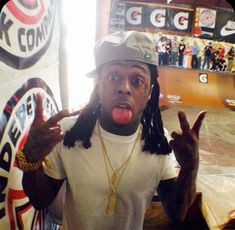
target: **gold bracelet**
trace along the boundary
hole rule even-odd
[[[31,163],[27,161],[25,154],[20,150],[19,149],[16,153],[16,163],[19,169],[25,172],[31,171],[35,171],[39,169],[42,165],[43,160],[36,162]]]

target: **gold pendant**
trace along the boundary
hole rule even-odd
[[[116,207],[116,194],[113,190],[109,195],[108,202],[107,210],[107,214],[110,216],[114,215]]]
[[[44,163],[48,169],[51,169],[51,164],[49,160],[45,158],[44,159],[43,161]]]
[[[115,188],[117,179],[117,174],[118,173],[114,172],[111,178],[111,182],[113,188],[114,186]]]

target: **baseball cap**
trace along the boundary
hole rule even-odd
[[[155,56],[154,45],[152,40],[142,33],[135,31],[130,31],[126,32],[120,31],[108,35],[104,37],[97,41],[94,49],[94,53],[96,69],[92,71],[87,74],[88,77],[97,77],[97,69],[102,65],[109,62],[119,60],[129,60],[138,61],[149,64],[157,65],[156,54]]]

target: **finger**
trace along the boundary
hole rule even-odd
[[[59,128],[52,128],[54,129],[49,129],[49,131],[43,135],[44,140],[45,139],[48,139],[58,135],[62,133],[61,129]]]
[[[81,111],[80,110],[72,112],[68,112],[70,111],[68,109],[64,109],[55,115],[51,117],[50,118],[47,122],[46,126],[49,127],[53,126],[54,125],[64,118],[67,117],[75,116],[79,114],[80,114]]]
[[[188,135],[190,132],[190,126],[185,114],[183,111],[179,111],[178,113],[179,123],[180,121],[180,126],[182,130],[183,135]]]
[[[35,115],[34,120],[43,120],[43,98],[42,94],[38,93],[35,96],[35,105],[36,103],[35,110]]]
[[[56,125],[55,123],[53,127],[52,125],[49,129],[51,130],[59,128],[60,129],[61,128],[60,124],[57,123]]]
[[[80,114],[81,112],[81,110],[76,110],[78,111],[70,112],[67,117],[74,116],[76,116]]]
[[[175,141],[176,140],[170,140],[169,143],[170,146],[174,151],[177,145]]]
[[[174,131],[171,133],[171,137],[174,139],[178,138],[181,134],[181,133]]]
[[[198,137],[199,135],[199,131],[201,127],[203,120],[205,117],[207,112],[205,111],[201,111],[196,119],[192,128],[192,129],[197,135]]]
[[[67,110],[63,110],[58,113],[50,117],[48,121],[44,124],[45,126],[45,127],[49,128],[55,125],[61,120],[66,117],[69,117],[70,115],[69,111]]]
[[[64,135],[65,134],[61,133],[57,135],[47,139],[44,143],[43,146],[50,148],[49,147],[49,146],[53,146],[53,147],[58,143],[64,139]]]
[[[63,133],[61,133],[57,135],[50,138],[44,139],[42,143],[41,141],[40,144],[36,145],[38,146],[33,148],[34,152],[39,153],[40,153],[38,157],[40,157],[40,159],[44,158],[42,157],[48,154],[52,151],[56,144],[57,144],[64,139],[64,137]],[[32,154],[32,151],[31,152]]]

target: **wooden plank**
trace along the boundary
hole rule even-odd
[[[235,208],[235,197],[234,193],[235,189],[235,175],[223,175],[217,174],[219,175],[211,175],[199,176],[197,182],[197,190],[202,193],[201,206],[200,204],[201,211],[210,229],[222,229],[225,225],[229,223],[230,228],[235,229],[235,215],[233,215]]]
[[[182,229],[193,230],[198,229],[203,230],[207,230],[209,229],[204,219],[200,210],[199,205],[201,202],[201,195],[202,194],[198,193],[197,194],[195,201],[191,207],[187,215],[185,220],[181,223],[175,223],[168,218],[164,210],[160,201],[156,202],[152,202],[146,213],[145,218],[143,229],[144,230],[154,230],[158,229],[163,230],[168,230],[173,229],[171,230]]]

